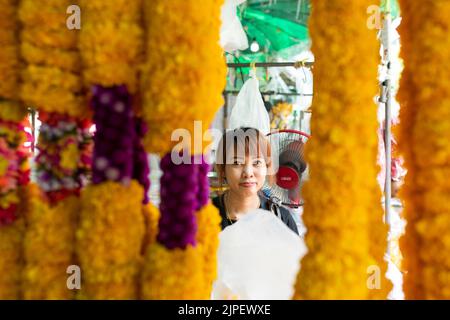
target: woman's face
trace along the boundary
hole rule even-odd
[[[263,157],[255,157],[248,155],[243,158],[235,157],[231,163],[225,165],[225,176],[230,189],[230,190],[243,196],[249,196],[256,195],[263,185],[267,174],[267,165]]]

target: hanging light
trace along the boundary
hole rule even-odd
[[[255,38],[254,38],[250,46],[250,51],[254,53],[258,52],[260,49],[260,47],[258,43]]]

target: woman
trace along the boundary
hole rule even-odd
[[[271,175],[272,166],[270,145],[268,141],[257,129],[251,128],[239,128],[225,133],[220,141],[217,152],[216,170],[218,175],[220,185],[226,183],[229,189],[219,196],[213,199],[213,203],[220,211],[222,219],[221,225],[223,229],[232,224],[249,211],[260,208],[274,212],[292,231],[298,234],[296,223],[287,209],[276,205],[263,197],[260,193],[266,178],[271,182],[273,181],[273,175]]]

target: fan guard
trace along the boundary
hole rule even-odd
[[[305,172],[306,168],[306,163],[304,159],[304,146],[310,136],[303,132],[295,130],[280,130],[269,133],[267,136],[270,141],[274,166],[276,173],[276,177],[275,182],[271,185],[267,180],[262,189],[262,192],[265,197],[272,202],[294,208],[298,207],[303,205],[303,201],[300,196],[301,192],[301,179]]]

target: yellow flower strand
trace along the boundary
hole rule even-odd
[[[223,103],[221,93],[225,85],[225,67],[223,53],[218,43],[220,24],[220,10],[223,0],[207,0],[199,7],[197,2],[192,0],[182,0],[169,1],[158,0],[145,2],[145,12],[147,32],[146,63],[143,68],[141,87],[144,104],[142,115],[151,129],[144,139],[146,150],[164,155],[175,145],[171,140],[171,134],[178,128],[188,130],[194,139],[194,120],[203,121],[199,139],[203,142],[203,134],[208,127],[217,110]],[[217,210],[209,204],[198,212],[199,225],[196,247],[188,246],[185,250],[179,249],[169,250],[157,242],[151,244],[146,253],[142,278],[142,299],[208,299],[216,271],[216,254],[219,232]],[[192,154],[202,153],[203,149],[193,151],[192,144],[188,147]],[[178,12],[185,12],[182,18]],[[200,70],[208,70],[207,74]]]
[[[143,272],[141,278],[142,289],[141,298],[148,300],[193,300],[204,299],[204,292],[203,271],[202,267],[203,261],[202,251],[189,245],[186,249],[177,249],[169,250],[157,242],[149,246],[145,259]]]
[[[66,272],[68,267],[75,264],[74,247],[76,226],[78,213],[80,210],[80,203],[78,198],[74,196],[69,197],[59,202],[53,206],[47,203],[39,192],[36,187],[31,199],[31,203],[30,210],[27,217],[27,228],[25,233],[24,248],[25,267],[23,277],[23,295],[24,299],[55,299],[59,300],[64,299],[72,299],[74,296],[74,291],[68,289],[67,284],[68,275]]]
[[[47,112],[56,112],[82,118],[88,114],[88,107],[85,101],[80,73],[80,58],[77,47],[78,30],[70,30],[66,25],[67,15],[66,11],[69,6],[77,3],[77,1],[67,0],[53,0],[47,1],[21,0],[18,13],[22,26],[20,52],[26,64],[21,73],[22,83],[20,91],[21,99],[28,105]]]
[[[24,264],[23,254],[24,238],[26,227],[26,220],[31,207],[31,201],[33,193],[36,188],[31,185],[23,187],[19,187],[17,194],[19,195],[20,202],[17,210],[19,218],[10,225],[1,227],[0,230],[0,256],[2,257],[0,260],[0,299],[16,300],[23,298],[22,289],[23,288],[22,281]]]
[[[17,98],[18,82],[19,57],[18,52],[18,41],[16,34],[18,29],[17,12],[17,0],[1,0],[0,3],[1,8],[0,15],[0,45],[2,49],[0,51],[0,99],[13,99]]]
[[[218,210],[215,206],[210,203],[201,209],[197,214],[198,229],[196,238],[197,242],[197,245],[203,253],[203,274],[205,287],[204,288],[203,299],[209,299],[212,291],[212,285],[217,276],[217,252],[219,244],[219,234],[221,230],[220,224],[221,220]]]
[[[149,234],[146,241],[147,242],[140,280],[140,298],[146,300],[166,300],[177,299],[175,300],[204,299],[205,291],[203,270],[204,261],[204,251],[200,250],[198,245],[195,247],[189,246],[185,249],[179,249],[169,250],[156,241],[157,229],[157,220],[154,218],[160,217],[159,209],[150,204],[144,207],[149,220]]]
[[[223,105],[223,98],[221,94],[225,86],[226,76],[225,61],[222,50],[219,45],[220,15],[220,10],[223,0],[203,0],[200,6],[197,0],[155,0],[145,2],[145,9],[147,32],[146,62],[142,73],[141,90],[143,97],[143,116],[150,129],[144,140],[147,151],[163,155],[170,151],[174,144],[171,140],[171,135],[173,131],[179,128],[188,130],[194,139],[194,120],[202,121],[202,134],[197,136],[199,143],[218,109]],[[204,150],[195,150],[190,154],[199,154]]]
[[[19,58],[19,41],[17,34],[19,26],[17,16],[17,10],[18,0],[0,0],[0,47],[2,48],[0,51],[0,119],[10,121],[20,122],[25,117],[26,113],[26,109],[17,102],[19,85],[19,69],[20,65]]]
[[[185,299],[192,299],[193,295],[200,299],[209,299],[212,288],[212,284],[217,275],[217,250],[219,241],[220,225],[220,216],[216,207],[209,203],[197,212],[198,225],[198,229],[196,237],[197,243],[197,247],[188,249],[198,251],[198,253],[191,253],[192,257],[200,255],[197,267],[201,270],[201,279],[197,279],[199,282],[196,287],[199,292],[182,293],[181,288],[177,296],[185,296]],[[165,277],[166,273],[158,275],[152,274],[151,276],[149,272],[162,272],[163,267],[156,267],[152,265],[157,258],[154,256],[159,254],[163,255],[162,245],[156,243],[156,239],[159,215],[160,215],[158,208],[150,204],[145,207],[147,219],[148,229],[148,233],[146,241],[146,258],[143,265],[142,284],[142,292],[141,294],[143,299],[167,299],[173,283],[161,283],[161,277]],[[168,259],[182,259],[183,255],[177,251]],[[156,291],[153,289],[158,286],[163,286]],[[169,251],[165,254],[169,257]],[[172,273],[177,274],[174,270]]]
[[[79,228],[76,234],[76,252],[83,272],[81,293],[78,298],[83,299],[137,299],[137,279],[141,261],[141,249],[145,231],[144,217],[142,211],[142,188],[136,181],[132,181],[128,187],[115,182],[106,182],[101,184],[88,186],[82,193],[81,199],[82,205]]]
[[[115,1],[93,0],[80,0],[83,16],[83,26],[80,32],[79,48],[82,56],[84,67],[83,71],[85,83],[89,85],[98,84],[106,87],[125,84],[131,93],[135,93],[137,89],[137,73],[139,69],[142,52],[143,31],[140,23],[142,0],[119,0]]]
[[[142,188],[133,180],[130,185],[126,186],[112,182],[106,182],[86,188],[82,194],[83,202],[80,228],[77,233],[77,251],[84,273],[83,288],[78,298],[83,299],[135,299],[138,294],[137,276],[141,266],[141,251],[145,242],[144,238],[145,230],[144,216],[146,209],[142,210]],[[126,85],[129,92],[133,93],[137,92],[137,84],[139,65],[141,59],[143,31],[141,25],[141,0],[123,0],[113,1],[91,0],[80,0],[83,16],[83,23],[78,46],[81,53],[84,70],[83,75],[85,85],[90,86],[95,84],[105,86]]]
[[[401,194],[405,204],[404,212],[407,222],[405,234],[401,241],[401,248],[403,253],[404,289],[406,299],[450,299],[450,184],[448,177],[450,173],[450,144],[448,140],[450,133],[450,85],[448,78],[450,67],[441,61],[450,60],[450,39],[448,38],[450,3],[446,1],[426,1],[419,4],[413,1],[401,0],[400,4],[403,18],[400,30],[402,41],[401,55],[406,65],[402,75],[399,95],[401,103],[399,134],[399,145],[405,160],[405,165],[408,172]]]
[[[0,257],[1,255],[0,264],[0,300],[16,300],[20,298],[22,259],[22,253],[23,235],[25,227],[24,218],[19,218],[11,224],[0,228]]]
[[[379,189],[376,180],[377,127],[376,108],[373,99],[377,92],[377,42],[375,32],[368,29],[366,25],[367,17],[366,10],[371,4],[370,0],[328,1],[313,0],[310,21],[310,32],[312,40],[312,50],[316,58],[314,69],[316,95],[313,104],[312,130],[314,138],[309,141],[306,152],[311,174],[310,179],[304,189],[305,205],[304,221],[308,231],[305,239],[309,252],[301,261],[294,299],[352,299],[385,298],[389,287],[384,277],[386,265],[383,259],[387,236],[383,231]],[[370,280],[370,266],[375,266],[382,280],[380,290]]]
[[[17,8],[17,0],[0,0],[0,87],[0,120],[19,122],[25,117],[26,111],[17,101],[18,84],[19,76],[18,39],[16,35],[18,29]],[[0,197],[0,206],[7,207],[12,203],[18,203],[19,207],[17,211],[19,218],[9,225],[0,226],[0,300],[15,300],[21,298],[21,277],[23,265],[23,252],[22,248],[23,244],[23,236],[25,228],[24,209],[24,201],[20,201],[20,195],[26,193],[19,190]],[[0,133],[7,136],[4,138],[9,141],[17,139],[17,133],[11,132],[7,129],[0,126]]]

